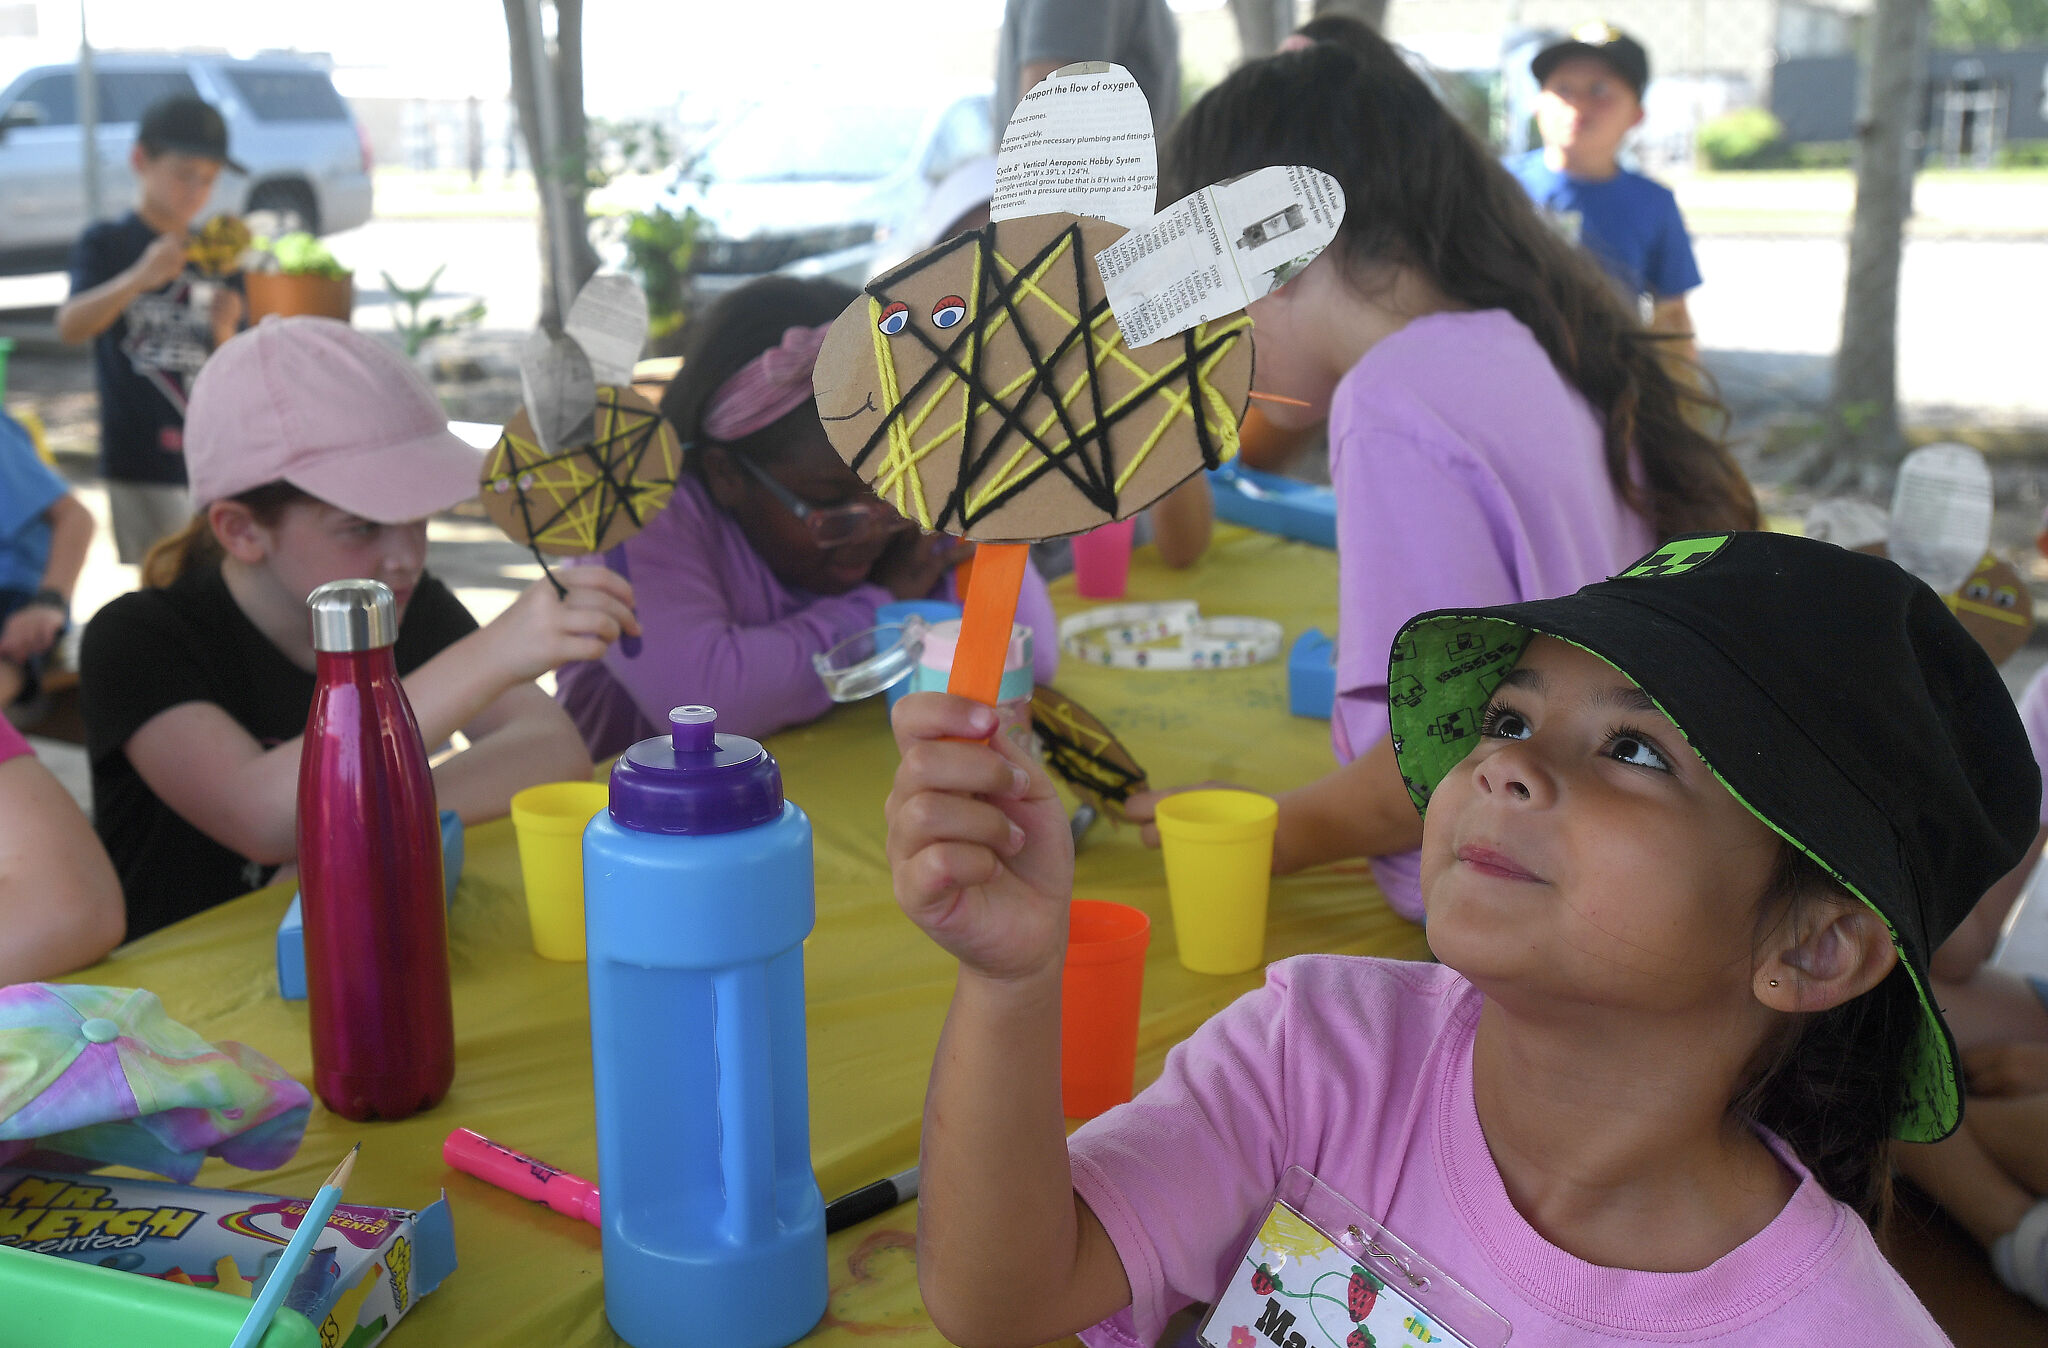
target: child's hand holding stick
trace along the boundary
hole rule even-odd
[[[897,901],[910,919],[962,963],[935,1061],[923,1124],[918,1266],[921,1290],[935,1324],[950,1341],[1042,1342],[1101,1318],[1128,1303],[1130,1294],[1120,1261],[1100,1223],[1073,1192],[1060,1100],[1060,989],[1073,876],[1073,850],[1066,817],[1050,780],[1033,760],[995,730],[992,708],[951,694],[913,694],[898,704],[893,723],[903,760],[886,807],[889,853]]]

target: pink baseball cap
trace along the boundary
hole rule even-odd
[[[334,319],[305,317],[268,318],[222,345],[205,363],[191,391],[183,433],[191,498],[196,508],[281,479],[336,507],[383,524],[421,519],[477,495],[482,455],[450,432],[446,414],[427,382],[399,352]]]

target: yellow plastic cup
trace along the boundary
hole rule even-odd
[[[535,950],[541,957],[561,961],[582,961],[586,959],[582,836],[591,819],[608,805],[608,784],[589,781],[567,781],[531,786],[512,796],[511,807]]]
[[[1180,962],[1191,971],[1208,974],[1237,974],[1262,965],[1274,838],[1277,825],[1277,800],[1257,793],[1224,789],[1180,792],[1161,799],[1156,811]]]

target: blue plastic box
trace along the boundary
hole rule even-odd
[[[1216,518],[1333,550],[1336,546],[1336,508],[1332,489],[1263,472],[1231,463],[1210,472]]]
[[[1312,628],[1303,633],[1290,648],[1288,663],[1289,709],[1294,716],[1328,720],[1333,714],[1336,683],[1336,652],[1333,640],[1319,629]]]
[[[307,997],[301,896],[295,892],[279,926],[276,939],[276,960],[280,996],[286,1000],[302,1000]],[[439,814],[442,839],[445,901],[451,904],[462,869],[464,856],[464,833],[459,813],[448,809]]]

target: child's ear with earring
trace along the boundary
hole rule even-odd
[[[1854,999],[1878,985],[1897,963],[1897,953],[1883,919],[1859,901],[1842,897],[1796,901],[1784,920],[1766,937],[1752,978],[1757,1000],[1777,1011],[1805,1013],[1825,1011]]]

